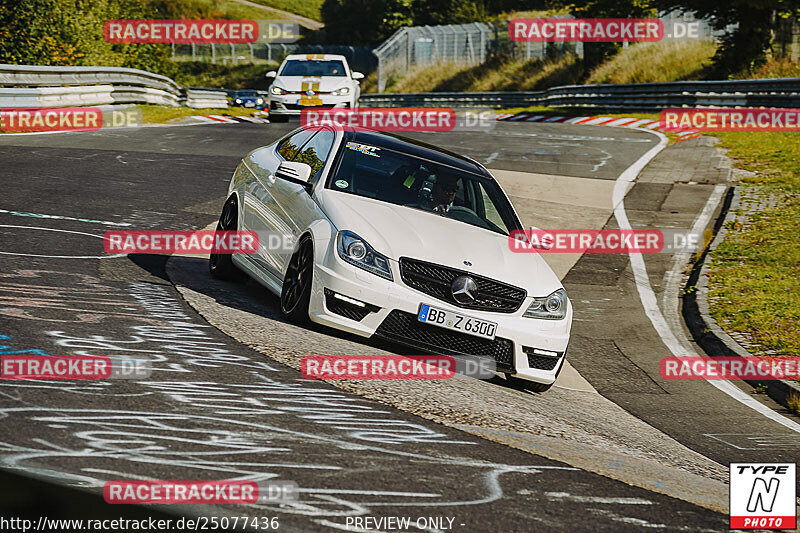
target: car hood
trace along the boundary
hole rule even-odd
[[[377,251],[396,261],[403,257],[418,259],[481,275],[526,289],[529,296],[545,296],[562,286],[558,278],[538,253],[515,253],[509,249],[507,236],[495,233],[435,214],[328,189],[322,206],[338,230],[351,230],[367,241]]]
[[[302,92],[302,86],[304,82],[319,83],[319,87],[315,92],[330,92],[345,86],[352,87],[352,81],[347,77],[318,77],[296,76],[279,76],[274,83],[285,90],[292,92]]]

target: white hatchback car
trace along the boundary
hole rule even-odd
[[[319,106],[345,108],[357,108],[360,91],[359,80],[365,78],[361,72],[351,72],[345,57],[341,55],[325,54],[294,54],[286,57],[277,71],[269,71],[266,78],[275,78],[268,89],[269,97],[269,119],[278,122],[286,121],[290,115],[299,115],[304,108]]]
[[[523,226],[504,192],[489,172],[474,160],[413,140],[393,135],[332,125],[294,131],[272,144],[255,150],[244,158],[234,173],[218,227],[222,230],[250,230],[262,235],[290,236],[291,246],[271,250],[262,237],[257,254],[211,255],[210,269],[215,278],[244,279],[247,273],[281,298],[281,310],[290,320],[309,320],[366,337],[375,335],[432,353],[491,357],[512,382],[540,392],[550,387],[563,366],[571,329],[572,306],[558,278],[538,253],[512,253],[507,235]]]

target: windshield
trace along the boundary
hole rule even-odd
[[[513,229],[519,229],[511,207],[497,185],[491,180],[456,169],[379,147],[351,142],[347,142],[336,173],[328,180],[327,188],[429,212],[506,235]]]
[[[235,94],[236,97],[257,97],[258,95],[257,91],[253,90],[247,90],[243,91],[237,91]]]
[[[342,77],[346,76],[344,65],[341,60],[290,60],[285,63],[280,73],[281,76],[325,76]]]

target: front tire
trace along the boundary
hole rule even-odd
[[[285,276],[281,292],[281,312],[288,320],[298,323],[304,323],[309,321],[309,308],[314,266],[313,244],[311,238],[307,236],[300,241],[298,249],[291,258]]]
[[[277,123],[284,123],[288,122],[289,117],[286,115],[276,115],[270,114],[268,117],[270,121],[270,122]]]
[[[209,260],[209,269],[212,276],[217,279],[240,282],[244,281],[248,278],[247,274],[240,270],[232,261],[232,256],[229,254],[217,254],[211,253]],[[237,200],[234,195],[225,204],[215,231],[232,230],[236,230],[238,226],[238,209]]]

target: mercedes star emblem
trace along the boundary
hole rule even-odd
[[[458,303],[467,304],[474,302],[476,298],[475,294],[477,293],[478,288],[474,279],[468,276],[458,276],[453,282],[451,286],[451,290],[453,297]]]

